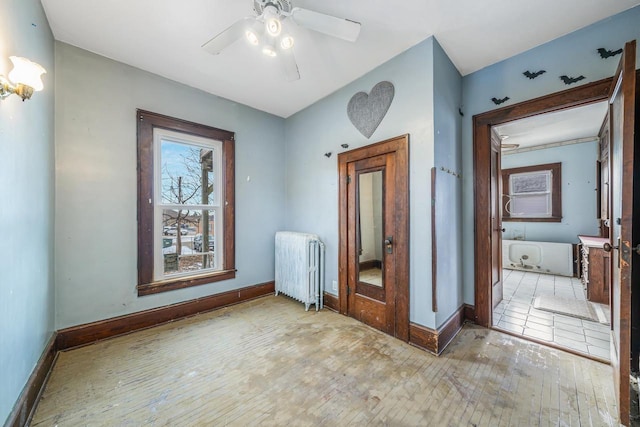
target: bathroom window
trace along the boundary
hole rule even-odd
[[[503,221],[542,222],[560,222],[562,218],[561,207],[561,163],[546,164],[502,170],[503,205]]]

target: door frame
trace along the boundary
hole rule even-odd
[[[394,246],[396,257],[395,316],[395,327],[394,336],[406,342],[409,340],[409,194],[409,134],[400,136],[338,154],[339,204],[339,269],[338,273],[339,283],[339,312],[348,316],[348,308],[347,287],[349,274],[356,274],[349,269],[348,256],[348,174],[347,167],[349,163],[385,154],[395,153],[397,162],[396,167],[396,197],[395,201],[396,209],[394,213],[397,227]]]
[[[493,126],[520,119],[551,112],[558,111],[608,100],[609,93],[613,78],[608,78],[571,89],[555,93],[473,116],[473,169],[474,191],[474,261],[475,321],[479,326],[492,327],[492,293],[491,266],[494,261],[491,256],[491,195],[490,180],[491,130]]]

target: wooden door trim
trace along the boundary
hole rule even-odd
[[[630,425],[630,379],[631,331],[632,263],[633,253],[630,246],[634,246],[633,224],[634,185],[634,162],[635,128],[637,84],[636,59],[636,40],[625,44],[624,51],[612,83],[608,99],[612,105],[618,89],[622,93],[623,99],[622,111],[624,112],[622,132],[621,138],[614,135],[618,129],[613,126],[614,114],[610,106],[610,127],[611,173],[614,178],[617,174],[613,160],[615,141],[621,139],[620,153],[621,157],[620,183],[613,182],[620,185],[621,211],[611,217],[620,215],[621,223],[618,239],[619,245],[617,252],[618,266],[612,265],[612,270],[618,269],[619,278],[619,307],[614,307],[614,290],[616,284],[612,274],[612,287],[610,291],[612,310],[619,308],[617,315],[619,322],[617,331],[612,321],[612,336],[618,344],[611,342],[611,363],[613,367],[620,424]],[[629,85],[629,78],[633,79],[635,73],[636,81]],[[612,229],[611,240],[615,234]],[[613,202],[611,208],[613,214],[614,206]],[[610,197],[616,192],[612,190]],[[631,158],[631,163],[625,160]]]
[[[491,227],[490,180],[491,130],[492,126],[532,116],[607,100],[613,78],[608,78],[602,80],[513,105],[473,116],[473,167],[474,189],[474,262],[475,320],[477,324],[486,327],[490,327],[492,323],[491,295],[491,240],[490,233]]]
[[[366,146],[338,154],[339,203],[339,298],[339,313],[348,315],[347,311],[348,303],[347,299],[348,267],[348,221],[347,198],[348,193],[347,180],[348,175],[347,170],[348,163],[385,154],[395,153],[397,157],[398,172],[395,184],[397,189],[395,218],[397,227],[395,249],[398,256],[396,264],[396,276],[397,280],[395,292],[396,316],[394,336],[406,342],[409,340],[409,199],[409,135],[407,134]]]

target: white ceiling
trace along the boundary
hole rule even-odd
[[[608,103],[604,101],[588,105],[530,117],[506,123],[493,128],[502,139],[502,144],[517,144],[519,149],[556,143],[586,142],[587,138],[592,140],[597,137],[607,111]]]
[[[548,0],[526,1],[500,0],[404,0],[391,2],[387,0],[292,0],[292,5],[361,22],[362,28],[358,42],[350,43],[298,27],[291,30],[297,42],[294,48],[301,76],[300,81],[286,82],[277,59],[267,57],[243,41],[237,42],[215,57],[201,49],[201,45],[239,19],[252,14],[252,0],[41,0],[56,39],[231,100],[283,117],[288,117],[347,84],[431,35],[435,35],[460,72],[465,75],[639,4],[640,0]]]

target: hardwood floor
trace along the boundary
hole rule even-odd
[[[352,319],[327,310],[305,312],[303,305],[282,296],[270,296],[139,332],[60,353],[36,411],[31,426],[72,425],[163,425],[182,426],[205,425],[448,425],[452,426],[575,425],[617,425],[611,367],[494,331],[467,324],[442,355],[438,358],[368,327]]]

